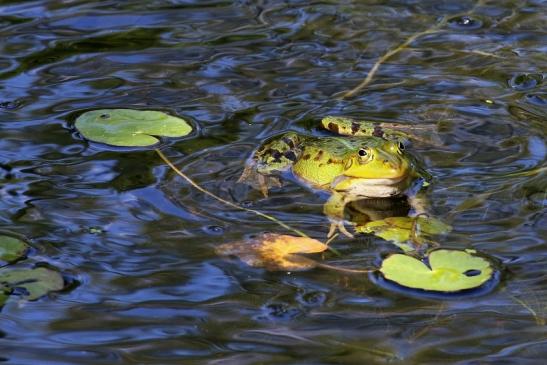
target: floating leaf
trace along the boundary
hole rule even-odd
[[[3,262],[9,263],[13,262],[24,256],[27,251],[29,247],[25,242],[16,238],[4,235],[0,235],[0,261],[5,261]]]
[[[410,245],[404,244],[409,241],[416,243],[420,243],[428,241],[429,236],[434,235],[447,233],[451,230],[450,226],[437,219],[423,216],[416,217],[392,217],[381,220],[372,221],[360,226],[356,227],[355,230],[362,233],[372,233],[379,237],[394,243],[406,252],[415,249]]]
[[[137,147],[150,146],[160,142],[156,136],[171,137],[181,137],[187,135],[191,132],[192,128],[185,120],[157,111],[147,111],[127,109],[101,109],[84,113],[77,118],[75,125],[79,132],[87,139],[94,141],[116,146]]]
[[[428,257],[429,266],[425,263],[413,257],[401,254],[393,254],[386,258],[382,263],[380,271],[385,278],[405,287],[440,292],[452,292],[479,287],[493,276],[494,271],[489,261],[481,257],[476,256],[469,252],[456,250],[439,249],[431,252]]]
[[[0,283],[0,308],[3,306],[9,297],[11,290],[10,288]]]
[[[317,240],[309,238],[286,235],[281,235],[268,233],[255,238],[221,245],[216,250],[219,255],[234,255],[238,257],[247,264],[254,267],[263,267],[268,270],[293,271],[310,269],[317,266],[317,262],[308,258],[297,254],[300,253],[317,253],[325,251],[329,246]]]
[[[14,289],[19,288],[24,289],[24,298],[30,300],[34,300],[39,298],[52,291],[57,291],[62,290],[64,286],[64,282],[63,278],[59,272],[49,269],[40,267],[33,269],[17,269],[11,270],[5,269],[0,271],[0,289],[3,285],[4,289]]]

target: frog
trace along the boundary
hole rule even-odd
[[[320,127],[337,135],[356,136],[374,136],[390,140],[396,140],[408,146],[413,141],[419,142],[427,146],[433,146],[438,147],[442,144],[438,141],[434,130],[435,126],[430,124],[418,125],[411,125],[390,122],[390,123],[366,120],[359,120],[352,118],[340,116],[325,116],[320,123]],[[419,134],[426,134],[426,138]]]
[[[322,208],[331,223],[327,237],[332,238],[338,231],[349,237],[354,237],[345,227],[344,212],[346,205],[351,202],[362,199],[388,198],[404,196],[408,197],[415,214],[424,214],[426,207],[418,193],[429,184],[431,176],[416,157],[407,150],[407,142],[410,138],[406,133],[374,123],[359,123],[347,118],[325,117],[321,123],[321,127],[339,135],[320,136],[308,135],[290,131],[273,136],[260,145],[248,160],[239,182],[249,182],[256,185],[266,197],[270,186],[279,186],[278,175],[289,172],[302,184],[312,189],[327,192],[330,196]]]

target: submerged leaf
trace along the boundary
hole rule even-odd
[[[192,131],[192,127],[184,120],[158,111],[149,111],[126,109],[102,109],[86,112],[79,116],[76,121],[75,126],[82,135],[87,139],[94,141],[116,146],[137,147],[150,146],[160,142],[156,136],[171,137],[180,137],[188,135]]]
[[[0,235],[0,261],[5,261],[3,262],[9,263],[13,262],[24,256],[29,247],[25,242],[19,239],[10,236]]]
[[[393,281],[400,285],[410,288],[442,292],[452,292],[479,287],[491,278],[494,273],[491,263],[484,258],[473,255],[472,252],[455,250],[439,249],[430,253],[428,257],[429,267],[423,262],[413,257],[401,254],[394,254],[386,258],[382,263],[380,271],[386,279]]]
[[[405,251],[409,251],[415,249],[410,245],[405,244],[405,242],[423,243],[429,241],[429,236],[447,233],[451,230],[450,226],[437,219],[429,217],[419,216],[417,217],[392,217],[380,220],[369,222],[361,226],[355,227],[356,231],[363,233],[372,233],[379,237],[394,243]]]
[[[216,250],[219,255],[234,255],[238,257],[247,264],[254,267],[262,267],[272,271],[293,271],[310,269],[317,266],[317,262],[308,258],[297,254],[300,253],[317,253],[325,251],[329,246],[317,240],[309,238],[267,233],[255,238],[221,245]]]
[[[59,272],[45,268],[40,267],[33,269],[19,269],[11,270],[5,269],[0,271],[0,287],[12,289],[20,288],[24,290],[23,298],[30,300],[35,300],[47,294],[52,291],[57,291],[62,290],[64,286],[64,282],[63,278]]]

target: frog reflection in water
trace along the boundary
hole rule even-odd
[[[351,136],[331,136],[319,137],[303,135],[293,132],[287,132],[267,140],[254,152],[240,180],[258,184],[262,192],[267,196],[268,188],[277,182],[275,173],[290,171],[300,181],[311,188],[329,192],[331,196],[322,209],[331,222],[328,238],[333,236],[337,230],[352,238],[344,225],[344,208],[349,202],[364,199],[407,196],[415,214],[424,213],[424,205],[416,193],[427,184],[431,176],[423,169],[421,163],[405,149],[405,143],[408,136],[400,131],[385,128],[379,124],[364,122],[360,123],[347,118],[327,117],[322,120],[322,127],[336,133],[350,134]]]

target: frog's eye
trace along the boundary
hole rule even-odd
[[[400,142],[398,143],[398,147],[400,151],[404,151],[405,150],[405,146],[404,143]]]
[[[363,148],[360,148],[358,152],[359,156],[364,157],[365,157],[369,154],[367,150]]]

